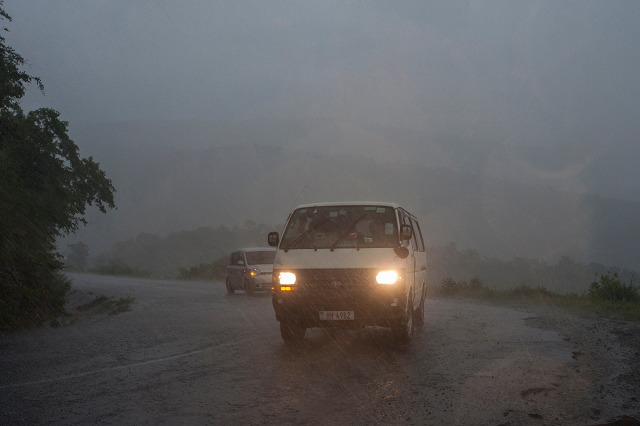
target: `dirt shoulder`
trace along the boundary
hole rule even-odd
[[[485,302],[477,299],[461,299],[443,298],[443,300],[458,300],[465,303],[475,303],[506,307],[530,313],[532,315],[525,319],[525,325],[543,330],[554,331],[563,335],[563,339],[573,346],[572,357],[575,361],[572,368],[589,382],[584,399],[583,412],[589,413],[589,417],[596,423],[608,422],[628,415],[640,420],[640,323],[608,319],[590,315],[582,315],[573,313],[561,308],[534,304]]]

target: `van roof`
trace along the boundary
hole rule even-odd
[[[401,206],[395,203],[389,202],[365,201],[342,201],[340,202],[331,202],[313,203],[300,205],[296,207],[296,209],[301,208],[308,208],[318,206],[333,206],[356,205],[367,205],[386,206],[394,208],[401,208]]]

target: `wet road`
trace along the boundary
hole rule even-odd
[[[103,314],[82,318],[71,326],[28,331],[0,337],[0,423],[7,424],[455,424],[586,424],[584,403],[590,382],[581,375],[572,356],[572,346],[560,333],[525,326],[528,314],[505,308],[439,300],[426,300],[426,325],[418,329],[412,342],[406,346],[392,344],[390,331],[379,327],[347,332],[308,330],[302,346],[290,348],[282,342],[268,295],[259,293],[247,298],[242,291],[227,297],[223,284],[150,280],[74,275],[74,287],[81,294],[131,295],[136,298],[131,311],[112,316]]]

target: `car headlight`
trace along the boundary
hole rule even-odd
[[[279,275],[279,283],[282,285],[291,285],[295,284],[296,280],[296,277],[294,273],[286,272],[281,272]]]
[[[382,271],[377,274],[376,279],[376,280],[378,284],[393,284],[397,281],[398,277],[398,275],[396,271]]]
[[[257,276],[261,274],[261,271],[259,269],[255,268],[251,270],[250,269],[249,275],[252,276]]]

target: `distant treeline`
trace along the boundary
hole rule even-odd
[[[207,227],[171,234],[165,237],[149,234],[141,234],[135,238],[118,243],[108,252],[98,257],[89,270],[93,272],[126,275],[126,271],[132,271],[132,275],[199,280],[224,281],[229,252],[242,247],[265,246],[267,233],[276,228],[247,221],[244,225],[231,228],[220,226],[216,228]],[[427,247],[428,271],[428,285],[439,286],[446,277],[459,282],[470,282],[475,277],[479,277],[487,288],[506,289],[524,285],[535,287],[541,286],[553,291],[564,293],[582,293],[587,291],[596,274],[601,275],[617,273],[623,281],[640,282],[640,276],[636,271],[595,263],[584,264],[564,256],[554,265],[538,259],[516,258],[507,261],[483,256],[475,249],[459,250],[453,242],[444,247]]]
[[[594,280],[595,274],[602,275],[617,273],[623,281],[640,282],[640,276],[636,271],[595,263],[584,264],[567,257],[563,257],[555,264],[549,264],[545,261],[537,259],[517,258],[507,261],[481,256],[477,250],[469,249],[459,250],[453,242],[444,247],[431,247],[427,249],[429,285],[438,286],[447,278],[462,282],[470,282],[475,277],[479,277],[486,286],[498,289],[505,289],[523,285],[535,287],[541,286],[553,291],[567,293],[582,293],[586,291]]]
[[[190,274],[196,279],[196,273],[189,273],[190,268],[203,264],[209,264],[224,256],[228,256],[231,251],[244,247],[260,247],[267,246],[267,233],[276,230],[274,227],[262,224],[258,225],[251,221],[246,221],[244,225],[231,228],[221,225],[216,228],[208,227],[202,227],[192,230],[173,233],[165,237],[141,232],[137,237],[115,244],[112,249],[89,262],[93,266],[88,269],[101,268],[106,271],[105,266],[116,265],[134,267],[159,277],[174,278],[179,275],[185,278]]]
[[[224,281],[226,277],[227,267],[230,260],[230,256],[223,256],[212,263],[204,263],[188,268],[179,268],[179,272],[178,279],[189,280],[216,281]]]

